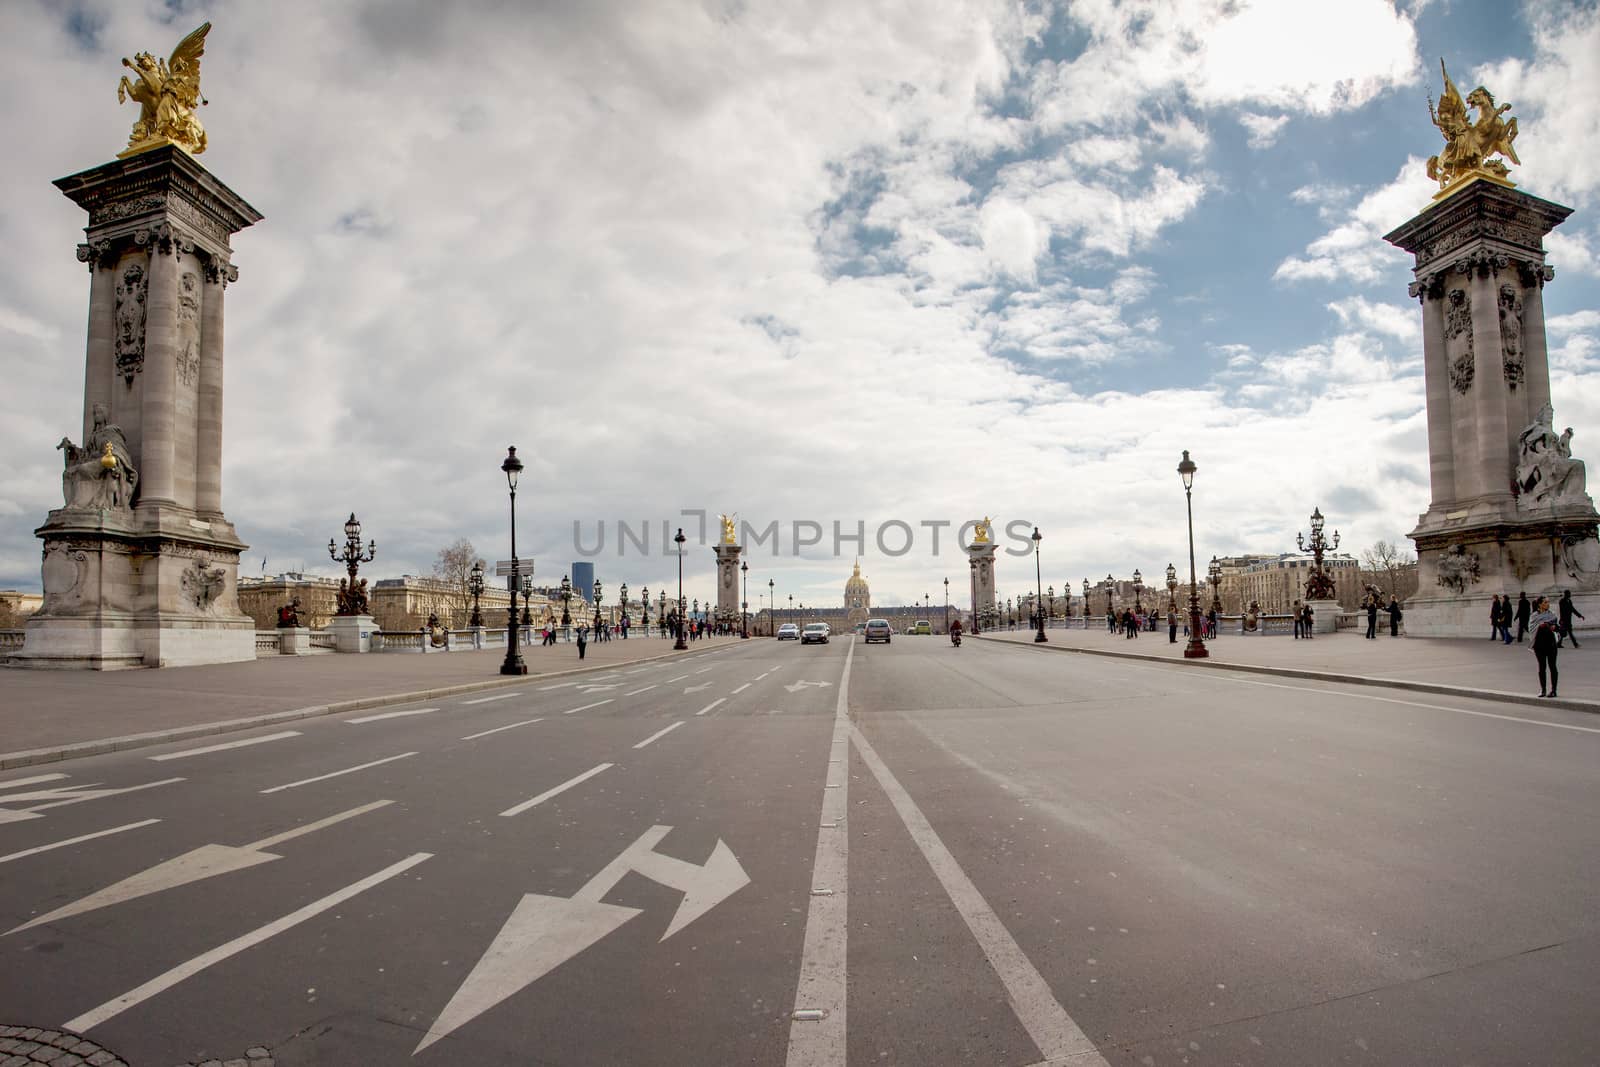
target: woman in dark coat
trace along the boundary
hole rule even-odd
[[[1550,609],[1548,598],[1541,596],[1537,600],[1530,624],[1533,631],[1532,647],[1535,654],[1541,691],[1539,697],[1557,697],[1558,672],[1557,665],[1560,618]],[[1549,692],[1546,692],[1546,679],[1548,667]]]

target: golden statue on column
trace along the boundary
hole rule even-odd
[[[1430,95],[1429,104],[1430,117],[1446,141],[1445,149],[1427,161],[1427,176],[1439,182],[1442,196],[1467,179],[1477,176],[1508,187],[1513,184],[1508,179],[1509,169],[1503,162],[1489,157],[1500,155],[1521,166],[1513,145],[1518,133],[1517,118],[1503,119],[1502,115],[1513,107],[1509,103],[1497,105],[1491,93],[1483,86],[1477,87],[1463,99],[1441,60],[1445,88],[1436,110]],[[1477,110],[1476,121],[1469,120],[1468,107]]]
[[[200,92],[200,60],[211,24],[207,22],[184,38],[166,61],[145,52],[137,53],[132,60],[124,58],[121,63],[135,74],[135,81],[124,75],[118,85],[118,101],[123,104],[130,97],[141,105],[140,114],[132,129],[127,147],[117,157],[122,158],[167,144],[173,144],[192,154],[201,154],[206,148],[206,133],[194,110],[207,102]]]

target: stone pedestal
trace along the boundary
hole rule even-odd
[[[1572,210],[1495,183],[1474,180],[1434,204],[1385,238],[1415,256],[1415,279],[1409,290],[1422,304],[1431,501],[1410,535],[1417,547],[1419,594],[1404,606],[1406,633],[1421,636],[1482,636],[1493,594],[1555,597],[1568,588],[1585,615],[1600,608],[1600,519],[1586,490],[1584,465],[1571,456],[1571,435],[1554,428],[1542,295],[1555,270],[1546,263],[1542,240]]]
[[[1316,599],[1307,601],[1313,612],[1312,624],[1313,628],[1313,634],[1333,633],[1337,631],[1337,623],[1338,615],[1343,609],[1337,599],[1329,598],[1327,599]]]
[[[283,655],[310,655],[310,629],[306,627],[278,627],[279,653]]]
[[[9,661],[16,666],[94,668],[182,665],[254,659],[254,622],[238,606],[236,583],[239,555],[246,547],[222,513],[221,481],[224,294],[238,273],[231,263],[230,236],[262,217],[182,150],[167,145],[56,181],[57,188],[90,214],[86,242],[76,252],[91,274],[81,448],[64,440],[63,504],[35,532],[43,541],[43,606],[27,623],[24,650]]]
[[[717,596],[716,609],[718,618],[733,620],[739,619],[741,614],[740,599],[740,577],[739,564],[743,546],[736,544],[716,544],[714,548],[717,564]]]
[[[365,653],[371,651],[371,636],[378,628],[372,616],[335,616],[329,623],[326,630],[334,635],[334,646],[336,651],[342,653]],[[426,633],[423,633],[422,651],[430,651]]]
[[[972,610],[973,614],[973,630],[979,633],[996,615],[996,593],[994,568],[996,544],[990,540],[965,546],[969,559]]]

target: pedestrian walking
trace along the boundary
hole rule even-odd
[[[1531,614],[1531,604],[1525,592],[1519,592],[1519,597],[1515,612],[1515,617],[1517,624],[1517,631],[1516,640],[1518,644],[1522,643],[1528,631]]]
[[[1570,590],[1564,590],[1559,602],[1559,614],[1560,638],[1571,640],[1574,649],[1581,647],[1577,641],[1572,626],[1573,617],[1580,619],[1586,618],[1578,611],[1572,601]],[[1558,639],[1558,647],[1561,645]]]
[[[1169,634],[1169,643],[1176,643],[1177,639],[1177,632],[1178,624],[1176,611],[1169,608],[1167,615],[1167,619]]]
[[[577,630],[577,648],[580,661],[585,660],[587,644],[586,628],[580,625]]]
[[[1491,641],[1499,639],[1501,603],[1499,595],[1495,594],[1490,607],[1491,635]]]
[[[1506,594],[1502,599],[1501,608],[1501,632],[1503,643],[1509,645],[1513,641],[1511,627],[1514,615],[1514,611],[1510,595]]]
[[[1293,631],[1293,635],[1296,640],[1302,637],[1303,616],[1301,608],[1301,602],[1297,599],[1292,607]]]
[[[1403,614],[1396,598],[1392,596],[1386,612],[1388,612],[1391,637],[1397,638],[1399,627]]]
[[[1548,598],[1541,596],[1535,605],[1531,620],[1533,632],[1532,647],[1536,657],[1540,688],[1539,697],[1555,698],[1557,694],[1558,678],[1557,660],[1559,647],[1560,625],[1559,616],[1550,610]],[[1548,670],[1548,694],[1545,688]]]
[[[1376,639],[1376,632],[1378,608],[1378,597],[1370,594],[1367,599],[1367,627],[1366,638],[1371,639]]]

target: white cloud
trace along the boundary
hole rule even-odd
[[[1327,305],[1338,315],[1342,326],[1359,328],[1387,336],[1414,346],[1421,343],[1421,317],[1416,305],[1401,306],[1371,302],[1360,296],[1352,296]]]
[[[1242,111],[1237,118],[1249,133],[1248,144],[1250,148],[1259,150],[1267,148],[1274,144],[1284,127],[1288,124],[1289,119],[1287,115],[1267,116]]]
[[[1589,236],[1580,230],[1554,230],[1543,239],[1547,255],[1547,262],[1562,271],[1568,271],[1591,276],[1600,276],[1600,259],[1590,245]]]
[[[1304,256],[1289,256],[1278,265],[1273,278],[1283,281],[1328,281],[1348,279],[1361,284],[1372,284],[1387,277],[1398,280],[1410,257],[1382,241],[1383,235],[1425,208],[1437,187],[1426,175],[1423,161],[1411,156],[1391,182],[1365,195],[1351,210],[1331,212],[1334,227],[1307,245]],[[1307,189],[1302,199],[1309,202],[1316,194]]]

